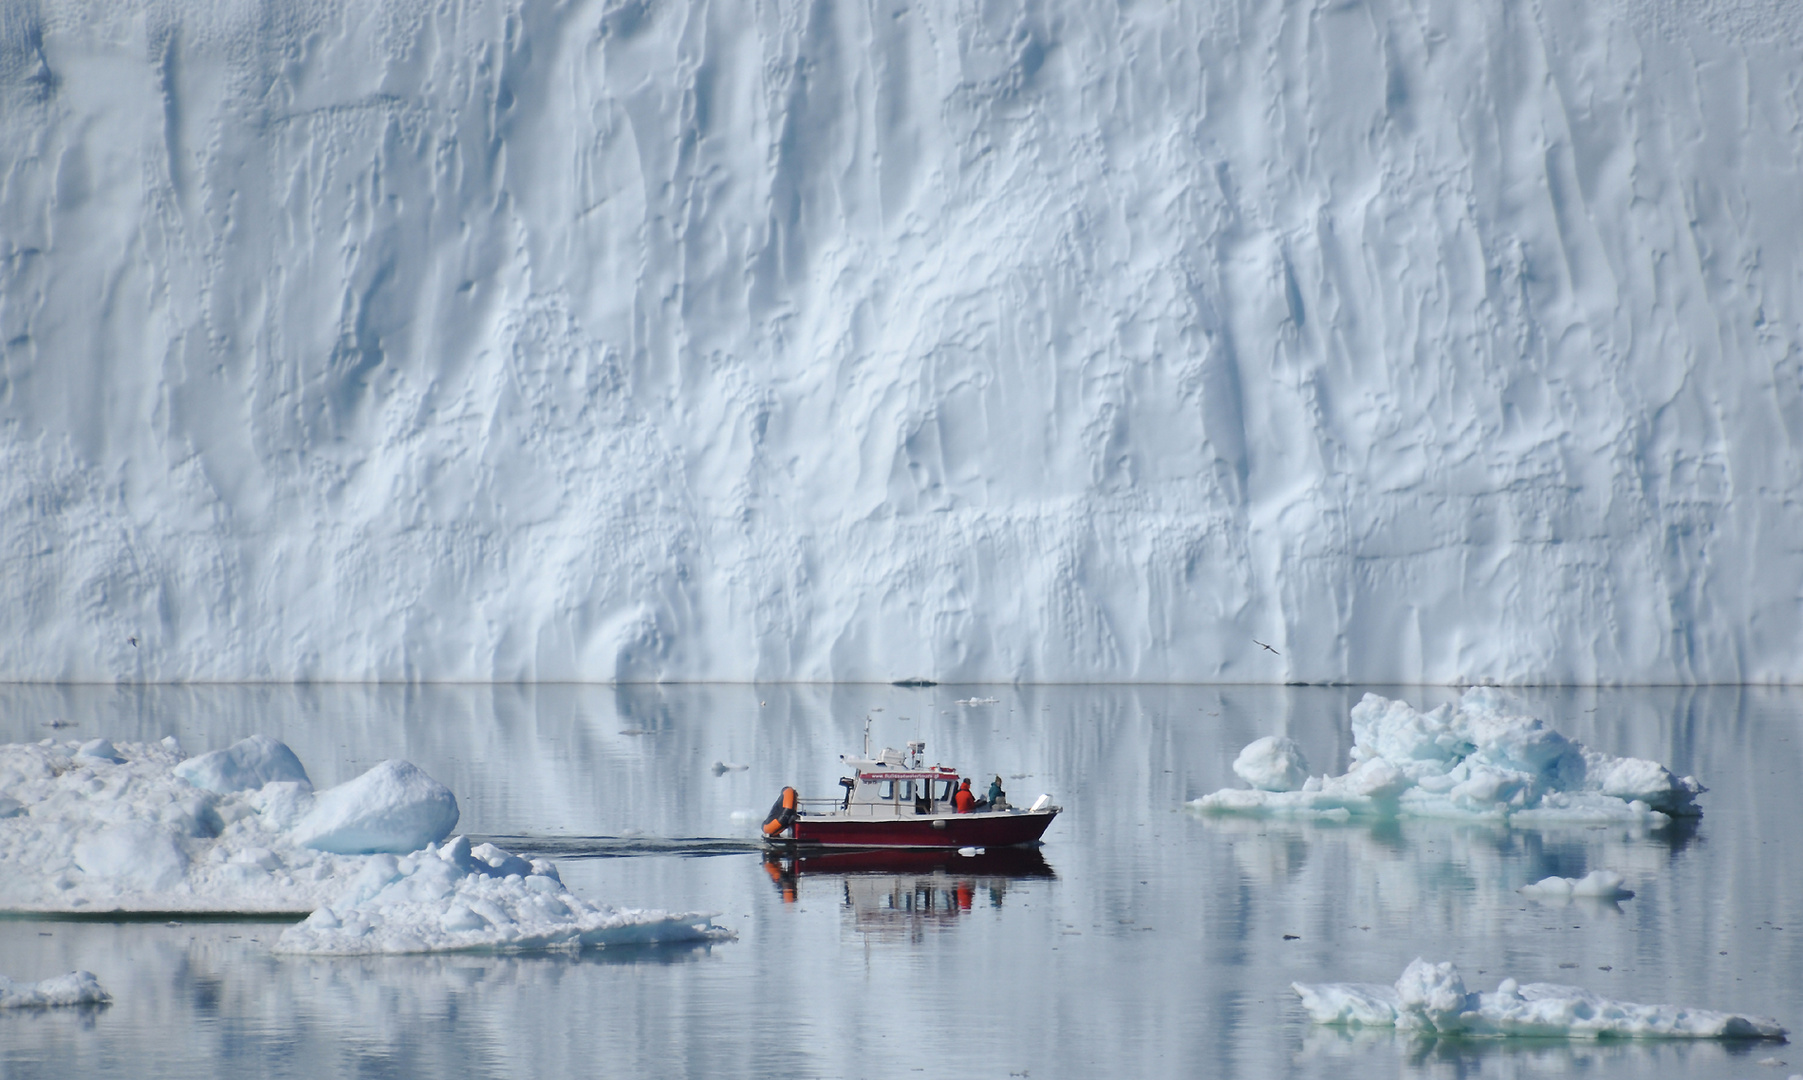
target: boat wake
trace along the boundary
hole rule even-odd
[[[552,858],[557,860],[668,855],[695,857],[742,854],[760,852],[765,846],[758,840],[711,837],[586,836],[497,835],[471,838],[477,842],[485,841],[528,857]]]

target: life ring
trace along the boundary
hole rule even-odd
[[[770,813],[763,824],[762,830],[765,835],[773,838],[792,825],[797,815],[797,793],[793,787],[785,787],[771,809]]]

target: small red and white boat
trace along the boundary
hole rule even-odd
[[[874,757],[841,757],[852,775],[839,780],[845,795],[840,799],[801,799],[793,787],[785,788],[762,827],[767,843],[846,848],[927,848],[1003,847],[1036,843],[1060,811],[1047,795],[1041,795],[1028,809],[983,806],[973,812],[957,813],[953,801],[961,778],[956,770],[942,765],[922,766],[923,742],[909,742],[907,753],[887,748]]]

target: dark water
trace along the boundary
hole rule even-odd
[[[1431,1042],[1310,1027],[1288,988],[1290,981],[1391,981],[1413,956],[1457,961],[1472,988],[1490,989],[1502,976],[1573,983],[1619,998],[1760,1013],[1803,1027],[1803,849],[1794,839],[1803,809],[1803,693],[1734,689],[1521,691],[1521,707],[1599,749],[1657,759],[1708,784],[1700,826],[1676,835],[1637,836],[1619,827],[1524,833],[1428,822],[1373,828],[1203,820],[1180,804],[1234,780],[1228,766],[1243,743],[1281,731],[1301,741],[1316,770],[1343,768],[1355,688],[1193,687],[227,687],[182,688],[0,687],[0,739],[178,736],[193,753],[260,731],[288,741],[323,787],[394,755],[415,761],[459,793],[465,831],[554,855],[573,890],[606,903],[717,911],[740,939],[715,947],[596,952],[577,957],[274,958],[279,923],[0,920],[0,973],[25,980],[87,967],[116,997],[106,1009],[0,1014],[0,1076],[264,1076],[1079,1076],[1332,1077],[1784,1077],[1803,1070],[1803,1049],[1782,1045]],[[1035,854],[883,867],[770,866],[746,841],[782,784],[831,795],[841,752],[858,749],[867,714],[878,746],[925,738],[929,756],[982,776],[1000,772],[1017,803],[1049,791],[1066,809]],[[1603,868],[1622,872],[1637,896],[1618,905],[1529,903],[1513,890],[1527,881]],[[1453,692],[1405,687],[1384,692],[1430,706]],[[1001,699],[990,707],[953,704],[973,694]]]

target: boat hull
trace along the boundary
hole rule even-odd
[[[1003,847],[1037,842],[1060,810],[1056,807],[1038,811],[883,817],[879,818],[805,814],[796,818],[787,836],[772,838],[772,843],[854,848],[930,848]]]

